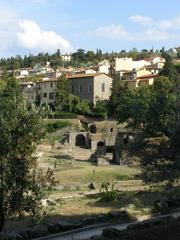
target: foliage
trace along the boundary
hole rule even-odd
[[[171,135],[173,130],[174,125],[176,120],[175,115],[175,107],[176,97],[173,91],[173,85],[169,79],[165,77],[160,77],[155,81],[153,86],[140,87],[133,92],[128,89],[127,87],[120,83],[116,88],[116,92],[112,94],[112,101],[115,108],[117,119],[121,122],[127,122],[129,127],[138,130],[138,129],[144,131],[145,134],[152,136],[155,134],[160,133],[167,135]]]
[[[173,65],[171,56],[165,52],[162,52],[162,56],[165,60],[165,64],[163,68],[160,73],[160,75],[168,77],[169,75],[172,70]]]
[[[58,136],[48,135],[47,139],[48,139],[49,144],[50,144],[52,149],[53,149],[56,142],[57,141],[61,141],[63,137],[62,136]]]
[[[0,61],[0,66],[1,68],[9,70],[13,72],[15,70],[22,68],[33,68],[36,64],[40,64],[41,66],[45,66],[47,62],[50,62],[52,68],[73,66],[73,67],[86,66],[91,66],[96,64],[100,61],[104,59],[106,59],[110,60],[115,57],[132,57],[134,61],[135,60],[138,60],[151,57],[154,56],[160,55],[160,51],[156,50],[155,54],[152,49],[148,50],[144,49],[138,53],[137,49],[133,49],[128,52],[124,50],[123,50],[119,52],[103,53],[101,49],[97,49],[97,51],[95,52],[90,50],[86,51],[83,49],[79,49],[75,52],[72,55],[72,60],[69,62],[63,62],[61,57],[61,53],[59,49],[58,48],[56,52],[51,54],[47,53],[40,53],[36,55],[29,54],[28,57],[26,54],[23,58],[19,55],[18,55],[14,57],[6,58],[1,58]]]
[[[83,100],[81,101],[77,104],[75,108],[75,112],[79,114],[90,115],[91,114],[91,110],[89,104],[89,103],[90,102]]]
[[[119,122],[127,122],[129,127],[133,128],[139,137],[140,135],[141,144],[138,143],[139,149],[136,149],[136,156],[140,151],[141,155],[141,168],[143,172],[143,179],[147,182],[157,182],[166,180],[168,185],[173,185],[175,181],[179,178],[180,169],[176,157],[178,154],[180,134],[180,121],[179,108],[180,104],[179,89],[180,85],[177,76],[176,72],[171,75],[171,79],[163,76],[157,78],[152,86],[140,87],[134,91],[131,91],[125,86],[121,82],[117,82],[111,97],[116,116]],[[152,137],[155,139],[156,136],[165,136],[169,138],[164,142],[152,144],[147,144],[146,140]],[[137,140],[132,144],[137,146]]]
[[[96,103],[96,105],[91,107],[92,111],[92,115],[95,117],[100,117],[104,119],[106,119],[108,117],[109,113],[109,101],[104,101],[98,100]]]
[[[113,201],[117,199],[117,192],[118,191],[114,190],[114,184],[110,184],[109,182],[103,182],[101,185],[100,193],[100,197],[101,201],[108,202],[109,202]]]
[[[68,121],[54,121],[56,122],[51,122],[46,124],[46,125],[47,132],[51,133],[49,132],[54,132],[60,129],[67,127],[71,125]]]
[[[70,112],[63,112],[59,111],[61,112],[57,111],[54,113],[54,118],[57,119],[72,119],[77,118],[77,114]]]
[[[33,208],[42,196],[41,185],[39,182],[36,157],[35,158],[34,152],[38,143],[44,135],[43,122],[44,112],[39,108],[33,107],[35,106],[28,107],[24,99],[23,98],[21,90],[16,82],[13,78],[6,78],[6,86],[3,91],[0,92],[0,129],[1,133],[0,144],[0,232],[2,229],[6,218],[20,211],[34,211]]]
[[[69,81],[68,83],[67,79],[65,75],[62,75],[62,76],[58,78],[57,87],[56,104],[56,109],[60,111],[64,111],[68,110],[69,102],[70,88]]]

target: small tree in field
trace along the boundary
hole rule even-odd
[[[32,203],[35,204],[39,197],[38,193],[40,189],[40,185],[38,182],[37,164],[35,156],[33,154],[36,148],[36,145],[44,135],[42,125],[42,111],[34,107],[28,108],[28,107],[24,100],[20,89],[16,82],[16,80],[12,78],[6,78],[7,83],[5,88],[0,91],[0,232],[2,231],[6,218],[20,211],[33,211]]]

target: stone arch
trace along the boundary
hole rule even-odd
[[[97,147],[104,147],[105,145],[104,141],[100,141],[97,143]]]
[[[78,134],[76,137],[75,146],[84,147],[86,146],[86,139],[84,135],[82,134]]]
[[[91,133],[96,133],[97,131],[96,125],[94,124],[92,124],[89,129]]]

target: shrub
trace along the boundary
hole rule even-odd
[[[54,121],[56,122],[48,123],[46,126],[47,132],[52,133],[50,132],[54,132],[60,129],[67,127],[71,125],[68,121]]]
[[[76,113],[66,112],[60,112],[56,111],[54,115],[54,118],[63,119],[72,119],[77,118],[77,114]]]
[[[100,197],[101,201],[105,202],[109,202],[113,201],[117,199],[117,190],[114,190],[114,184],[111,185],[109,182],[105,182],[101,184],[100,195]]]

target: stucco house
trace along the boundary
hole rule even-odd
[[[34,90],[36,93],[36,100],[41,104],[43,104],[48,103],[46,104],[54,103],[55,101],[56,94],[57,88],[57,79],[55,78],[45,78],[41,81],[37,82],[35,87]]]

